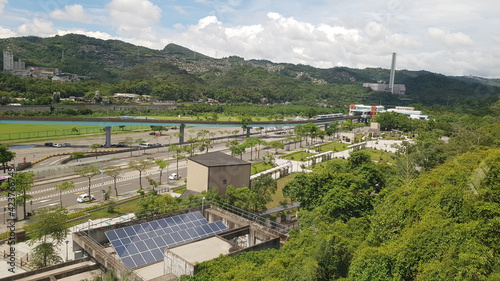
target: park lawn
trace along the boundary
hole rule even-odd
[[[251,170],[251,175],[253,175],[261,172],[275,167],[275,166],[276,165],[263,162],[259,162],[261,163],[253,164],[252,163]]]
[[[109,208],[105,207],[103,209],[89,212],[91,216],[90,215],[90,219],[106,218],[110,218],[125,215],[131,213],[133,213],[139,209],[137,202],[139,198],[138,199],[121,204],[115,206],[114,208],[114,212],[110,213],[106,210]]]
[[[330,151],[342,151],[347,150],[347,146],[350,144],[334,142],[330,142],[323,145],[322,144],[319,148],[319,153]]]
[[[386,152],[382,150],[378,150],[371,148],[366,148],[361,151],[364,151],[370,154],[372,161],[377,162],[384,162],[392,164],[395,164],[396,162],[397,161],[393,158],[394,154],[395,153],[387,152]]]
[[[285,184],[294,179],[296,175],[297,174],[290,174],[283,178],[278,179],[277,182],[277,189],[276,193],[272,195],[272,202],[267,203],[266,206],[267,210],[268,209],[280,206],[281,204],[284,200],[288,200],[288,203],[291,203],[288,198],[285,198],[282,191]]]
[[[301,151],[300,152],[292,153],[282,156],[282,159],[298,161],[304,161],[308,160],[306,158],[315,154],[313,153]]]

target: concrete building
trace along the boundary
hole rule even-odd
[[[226,188],[229,185],[239,188],[245,186],[250,186],[251,164],[247,162],[221,152],[213,152],[190,157],[188,159],[187,179],[189,179],[187,183],[187,190],[201,193],[202,191],[206,191],[213,188],[217,189],[219,194],[225,194]]]
[[[404,107],[400,106],[392,109],[387,109],[387,112],[394,112],[406,115],[408,117],[413,119],[428,120],[428,116],[422,114],[422,111],[416,110],[412,107]]]
[[[405,84],[394,84],[392,90],[391,89],[390,84],[384,83],[363,83],[363,87],[371,88],[374,91],[388,92],[392,92],[393,94],[404,95],[405,95],[406,91],[406,89]]]
[[[280,249],[281,245],[288,239],[288,235],[281,232],[277,227],[270,224],[261,224],[247,219],[215,206],[210,205],[203,207],[198,207],[134,220],[112,225],[93,226],[73,233],[73,250],[80,254],[85,253],[104,268],[109,270],[113,270],[117,275],[122,277],[128,274],[128,280],[135,278],[139,280],[174,280],[184,274],[192,275],[197,272],[198,263],[216,258],[220,255],[236,255],[243,252],[270,249]],[[210,235],[195,239],[184,239],[185,233],[198,235],[202,229],[215,222],[224,225],[226,230]],[[205,224],[197,225],[198,220],[187,221],[174,219],[189,216],[198,212],[204,216]],[[127,261],[129,255],[133,261],[138,260],[140,256],[145,258],[140,266],[129,267]],[[165,246],[171,238],[179,241],[178,245]],[[157,258],[148,260],[159,250],[164,251]],[[111,239],[110,233],[122,233],[115,239]],[[176,226],[168,224],[169,220],[176,221]],[[147,233],[148,237],[140,238]],[[185,224],[187,228],[179,227]],[[147,229],[144,225],[152,226]]]
[[[385,110],[384,106],[378,105],[380,106],[369,105],[355,104],[351,104],[350,106],[349,115],[352,116],[361,116],[365,118],[369,118],[368,117],[372,118],[377,114],[385,112]]]
[[[12,50],[8,49],[7,50],[3,50],[3,71],[10,71],[14,70],[14,63],[13,54]]]

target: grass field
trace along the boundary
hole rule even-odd
[[[339,151],[343,151],[347,149],[347,146],[350,144],[334,142],[330,142],[323,145],[318,146],[319,148],[319,153],[330,151],[334,151],[338,152]]]
[[[272,195],[272,197],[273,201],[267,204],[266,206],[268,209],[280,206],[280,203],[286,199],[283,195],[282,188],[283,190],[284,185],[295,178],[296,174],[291,174],[283,178],[278,179],[277,182],[277,189],[276,193]],[[288,199],[288,203],[290,203],[289,201]]]
[[[251,165],[251,175],[253,175],[274,167],[275,166],[271,164],[267,164],[263,162],[260,163]]]
[[[301,151],[300,152],[294,153],[293,153],[286,155],[282,156],[282,159],[298,161],[306,161],[306,157],[314,155],[314,153],[307,152]]]
[[[84,125],[50,125],[28,124],[21,124],[23,125],[15,124],[0,124],[0,134],[19,133],[43,132],[48,131],[72,130],[73,127],[79,130],[83,128],[101,128],[103,127]]]
[[[21,125],[17,124],[0,124],[0,141],[30,139],[44,139],[61,136],[76,136],[90,134],[104,134],[103,127],[99,126],[79,125],[45,125],[25,124]],[[122,129],[125,131],[148,128],[148,126],[140,126],[134,125],[132,126],[126,126]],[[112,127],[112,131],[117,132],[122,130],[118,127]]]

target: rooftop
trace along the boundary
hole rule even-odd
[[[209,167],[229,166],[242,165],[250,165],[250,163],[246,161],[242,160],[218,151],[217,152],[213,152],[190,157],[188,159],[204,166]]]

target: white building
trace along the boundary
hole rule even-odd
[[[384,106],[378,105],[380,106],[369,105],[355,104],[351,104],[350,106],[349,115],[352,116],[361,116],[366,118],[370,117],[372,118],[377,114],[385,112],[385,110]]]
[[[404,107],[400,106],[393,109],[387,109],[387,112],[394,112],[398,113],[403,114],[412,119],[415,119],[428,120],[428,116],[426,115],[422,115],[422,112],[418,110],[416,110],[412,107]]]

